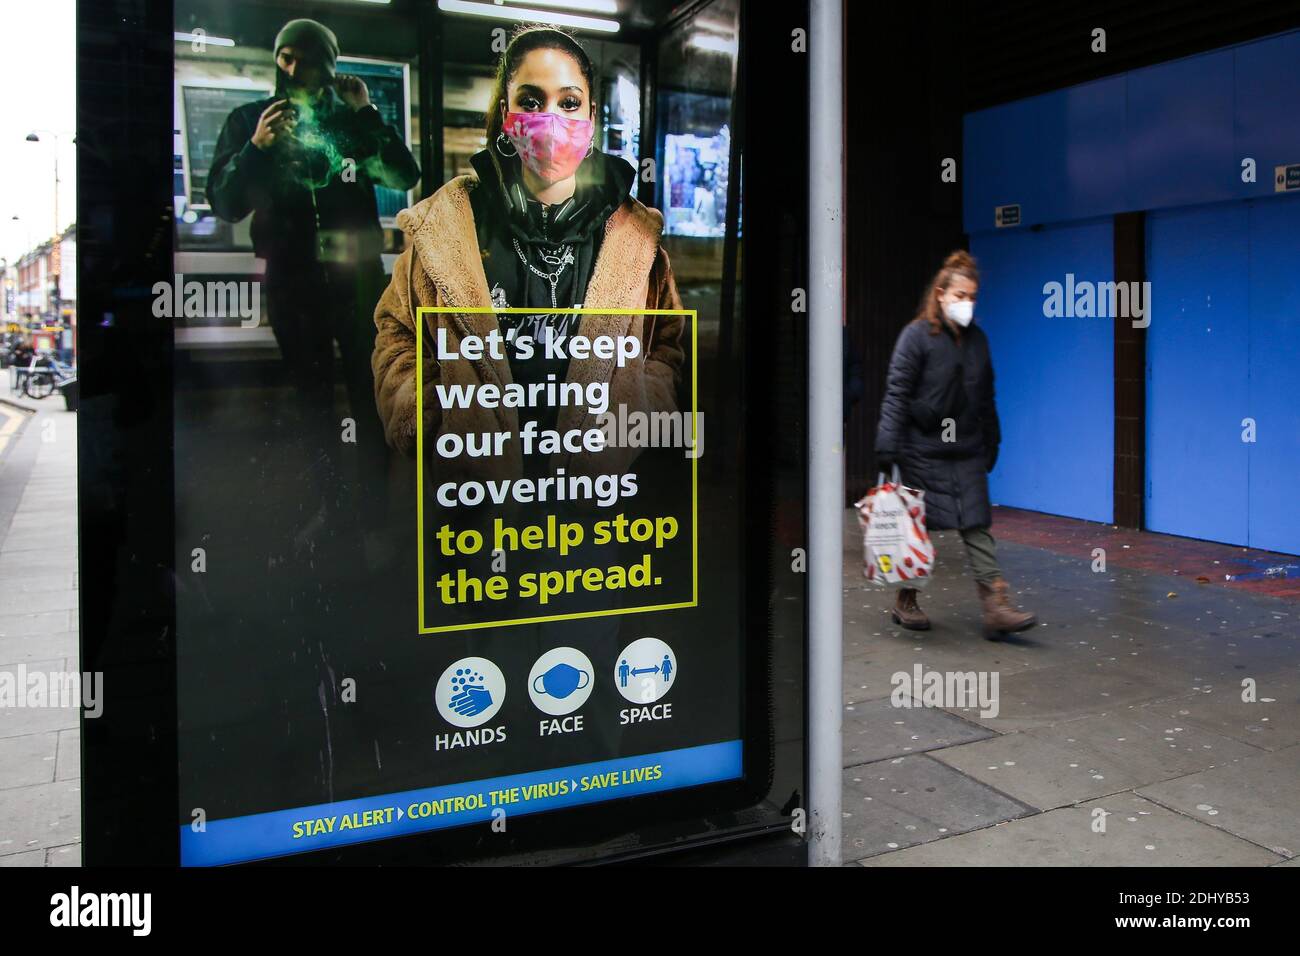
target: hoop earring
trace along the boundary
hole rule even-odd
[[[507,152],[503,147],[503,142],[508,144],[511,142],[505,136],[504,131],[500,131],[496,139],[495,143],[497,151],[504,157],[512,157],[517,156],[517,151],[511,143],[511,152]]]

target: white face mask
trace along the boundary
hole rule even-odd
[[[944,307],[944,311],[947,318],[954,323],[963,328],[969,325],[973,317],[974,302],[968,300],[948,302]]]

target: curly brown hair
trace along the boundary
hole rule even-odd
[[[927,287],[913,321],[928,323],[931,336],[939,334],[943,326],[943,314],[938,301],[938,295],[948,288],[954,278],[960,276],[978,284],[980,280],[979,272],[975,259],[965,250],[951,251]]]

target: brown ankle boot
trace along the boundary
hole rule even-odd
[[[911,630],[929,630],[931,625],[928,618],[920,608],[917,602],[918,589],[906,588],[900,588],[897,592],[895,605],[891,612],[892,621],[904,628]]]
[[[1012,604],[1010,598],[1009,587],[1005,579],[997,578],[990,584],[977,582],[983,609],[983,615],[986,637],[995,640],[1007,633],[1016,632],[1029,628],[1036,623],[1036,618],[1033,614],[1017,610]]]

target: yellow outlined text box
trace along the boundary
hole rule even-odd
[[[418,623],[419,634],[432,634],[564,620],[659,611],[698,606],[698,453],[691,459],[692,479],[692,596],[690,601],[630,608],[624,608],[430,627],[425,622],[424,461],[423,395],[423,333],[426,314],[453,314],[604,315],[679,315],[689,317],[691,326],[691,433],[693,446],[697,439],[698,387],[697,310],[633,309],[626,310],[575,308],[566,309],[421,306],[416,309],[416,412]]]

